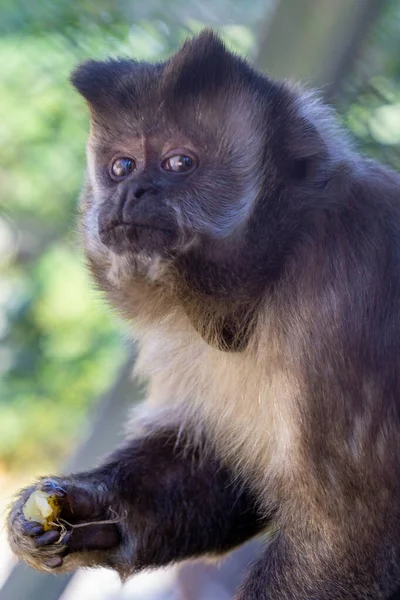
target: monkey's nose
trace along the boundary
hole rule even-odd
[[[133,201],[138,200],[142,198],[146,195],[153,195],[156,191],[155,185],[149,184],[144,184],[140,182],[133,182],[130,186],[127,195],[127,201]]]

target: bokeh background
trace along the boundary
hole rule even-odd
[[[293,76],[316,86],[338,110],[338,116],[362,151],[400,170],[400,0],[386,0],[203,0],[0,0],[0,510],[3,514],[14,490],[40,475],[58,470],[68,463],[77,468],[105,452],[118,431],[120,418],[130,397],[138,397],[123,365],[132,353],[123,325],[112,315],[88,279],[75,226],[76,200],[82,183],[88,116],[83,102],[72,89],[67,78],[74,66],[83,59],[122,55],[151,61],[165,58],[186,38],[206,25],[216,27],[229,46],[275,76]],[[197,598],[191,588],[206,580],[211,584],[204,598],[230,598],[230,593],[213,570],[203,567],[186,574],[178,586],[175,570],[138,578],[122,591],[115,577],[103,572],[66,581],[58,587],[18,566],[12,577],[13,562],[2,531],[0,535],[0,600],[81,600],[121,598]],[[234,582],[238,568],[223,575]],[[26,577],[27,586],[9,587]]]

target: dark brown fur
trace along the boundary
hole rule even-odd
[[[118,518],[118,522],[73,530],[58,544],[58,528],[46,534],[24,521],[20,509],[29,491],[24,491],[10,514],[10,538],[14,551],[37,568],[67,570],[83,564],[112,566],[125,577],[138,570],[196,556],[224,552],[272,525],[271,542],[250,570],[237,596],[237,600],[388,599],[400,584],[400,202],[400,178],[387,169],[354,153],[335,124],[331,112],[303,90],[269,80],[227,51],[215,35],[206,32],[187,43],[167,62],[152,66],[131,61],[88,62],[77,69],[72,82],[89,103],[92,119],[87,182],[81,204],[81,227],[90,268],[112,305],[135,324],[141,347],[138,370],[149,378],[149,409],[133,421],[131,438],[99,470],[44,482],[51,489],[59,485],[65,515],[72,506],[77,522]],[[167,173],[159,166],[170,151],[194,153],[198,168],[184,176]],[[118,184],[109,177],[109,164],[116,155],[134,158],[137,169]]]

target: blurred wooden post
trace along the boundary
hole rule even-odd
[[[95,465],[103,455],[113,449],[118,440],[122,438],[123,425],[130,407],[141,398],[141,390],[132,378],[132,370],[134,359],[132,356],[122,368],[116,381],[113,386],[96,405],[95,414],[90,424],[90,432],[86,440],[63,469],[65,473],[83,470]],[[0,600],[57,600],[66,588],[73,574],[55,576],[51,574],[39,573],[21,563],[17,563],[0,591]]]
[[[259,68],[274,77],[280,79],[291,78],[321,89],[326,99],[331,100],[346,74],[350,72],[363,42],[373,23],[387,4],[387,0],[281,0],[272,16],[268,21],[260,37],[256,63]]]

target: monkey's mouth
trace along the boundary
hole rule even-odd
[[[164,223],[157,223],[141,222],[124,222],[114,223],[105,227],[99,228],[99,236],[102,243],[113,251],[119,254],[129,252],[136,252],[146,249],[150,249],[159,251],[169,248],[172,244],[176,242],[177,236],[175,231],[171,227],[166,227]]]
[[[104,228],[99,231],[100,235],[107,235],[109,232],[118,228],[124,228],[128,230],[133,229],[139,228],[160,231],[169,235],[173,233],[173,230],[171,229],[148,223],[132,222],[121,222]]]

